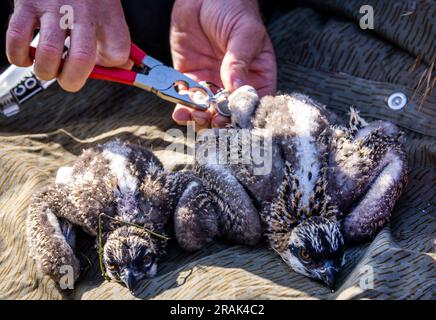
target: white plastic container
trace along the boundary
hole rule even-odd
[[[0,76],[0,114],[1,114],[7,117],[11,117],[19,112],[22,105],[31,98],[48,87],[55,82],[55,79],[47,81],[37,79],[34,73],[33,66],[23,68],[12,65],[4,72]],[[31,44],[33,46],[37,46],[39,38],[38,34],[33,40]],[[66,50],[69,46],[69,37],[65,42]]]

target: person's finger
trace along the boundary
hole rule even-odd
[[[122,69],[131,70],[133,67],[134,66],[134,62],[130,60],[126,60],[128,61],[123,64],[119,65],[118,65],[115,67]],[[96,64],[101,65],[100,63],[96,62]],[[97,60],[98,62],[98,58],[97,56]]]
[[[96,28],[91,19],[86,19],[80,23],[75,23],[71,32],[70,41],[70,48],[63,67],[62,71],[58,77],[59,84],[65,91],[75,92],[79,90],[85,83],[95,64],[96,58]]]
[[[207,128],[210,128],[211,120],[213,116],[213,112],[210,110],[203,111],[195,110],[191,108],[181,105],[177,105],[173,113],[173,119],[177,124],[182,125],[187,125],[188,121],[195,121],[195,129],[196,131]]]
[[[29,54],[29,47],[33,37],[33,33],[36,22],[36,18],[34,14],[29,8],[24,5],[20,5],[16,7],[9,23],[6,36],[6,51],[9,62],[21,67],[26,67],[32,65],[33,62]]]
[[[275,55],[274,51],[269,38],[266,36],[265,42],[265,46],[261,53],[254,59],[251,65],[248,79],[247,83],[256,89],[260,98],[266,95],[270,95],[275,93],[277,89],[277,67]]]
[[[264,40],[266,34],[265,29],[261,22],[254,19],[251,21],[242,21],[232,30],[227,47],[227,51],[225,55],[222,63],[220,72],[222,81],[225,87],[230,90],[233,91],[245,84],[247,80],[248,72],[251,63],[253,59],[261,50]]]
[[[172,117],[173,119],[177,124],[185,126],[185,124],[186,126],[188,121],[192,121],[192,109],[189,108],[182,105],[176,105],[176,106],[173,112]]]
[[[35,68],[34,66],[35,73],[40,79],[49,80],[55,78],[58,72],[63,52],[66,31],[61,29],[59,25],[59,20],[58,16],[48,12],[41,17],[40,22],[40,36],[35,56]]]
[[[196,125],[196,126],[195,130],[198,131],[206,128],[210,128],[211,126],[211,120],[213,116],[213,111],[209,109],[210,110],[202,111],[196,110],[192,111],[192,118]]]
[[[223,116],[219,114],[217,114],[213,116],[211,123],[212,128],[222,128],[226,126],[226,125],[230,123],[230,118],[228,117]]]
[[[112,16],[109,20],[105,16],[103,23],[98,27],[97,34],[97,64],[108,67],[117,66],[123,66],[127,68],[132,65],[128,62],[131,42],[129,30],[126,22],[121,4],[119,0],[110,0],[110,3],[105,2],[104,6],[112,8],[110,13]]]

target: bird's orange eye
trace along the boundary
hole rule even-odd
[[[109,265],[108,268],[111,272],[112,270],[112,272],[117,270],[119,268],[115,265]]]
[[[310,255],[309,254],[306,250],[302,249],[300,249],[300,255],[304,260],[308,260],[310,259]]]

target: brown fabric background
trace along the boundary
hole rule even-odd
[[[434,1],[363,1],[376,4],[376,31],[362,31],[357,26],[360,1],[310,1],[313,6],[296,9],[274,20],[269,28],[277,53],[279,68],[279,88],[283,92],[303,91],[344,116],[351,105],[360,109],[364,117],[391,120],[406,130],[406,147],[409,157],[410,181],[395,210],[391,223],[382,230],[372,242],[348,249],[346,256],[347,261],[336,292],[332,293],[324,286],[292,271],[262,243],[255,248],[236,246],[218,242],[195,254],[187,254],[174,246],[161,265],[158,276],[144,283],[135,298],[150,299],[291,299],[296,298],[319,299],[356,299],[360,298],[393,299],[435,299],[435,206],[436,96],[433,91],[422,104],[416,89],[422,74],[430,71],[430,80],[435,81],[431,65],[435,60],[436,10]],[[88,241],[83,241],[81,251],[91,260],[72,294],[61,294],[50,279],[37,273],[34,263],[29,259],[24,236],[24,219],[31,194],[54,179],[57,167],[72,163],[84,148],[118,137],[152,148],[169,169],[183,161],[182,155],[164,150],[174,140],[164,132],[176,127],[171,121],[172,106],[138,89],[97,81],[90,81],[79,94],[66,94],[55,85],[31,101],[20,114],[10,119],[0,119],[0,299],[135,299],[123,286],[104,281],[99,274],[97,257]],[[404,92],[409,98],[408,106],[399,111],[392,111],[385,102],[392,92]],[[375,288],[361,287],[362,275],[372,268]],[[416,13],[402,17],[403,8],[412,8]],[[327,10],[333,10],[337,16],[332,17]]]

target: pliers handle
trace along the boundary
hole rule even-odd
[[[110,68],[97,65],[96,64],[88,78],[103,80],[125,84],[137,87],[152,92],[163,99],[175,103],[177,103],[200,110],[207,110],[210,106],[210,102],[213,98],[213,93],[206,87],[188,77],[172,68],[165,65],[161,62],[142,51],[139,47],[132,43],[131,45],[129,58],[135,65],[141,69],[141,72],[116,68]],[[30,46],[30,56],[34,59],[37,48]],[[203,99],[194,99],[194,92],[201,91]],[[61,69],[64,62],[62,58]]]

